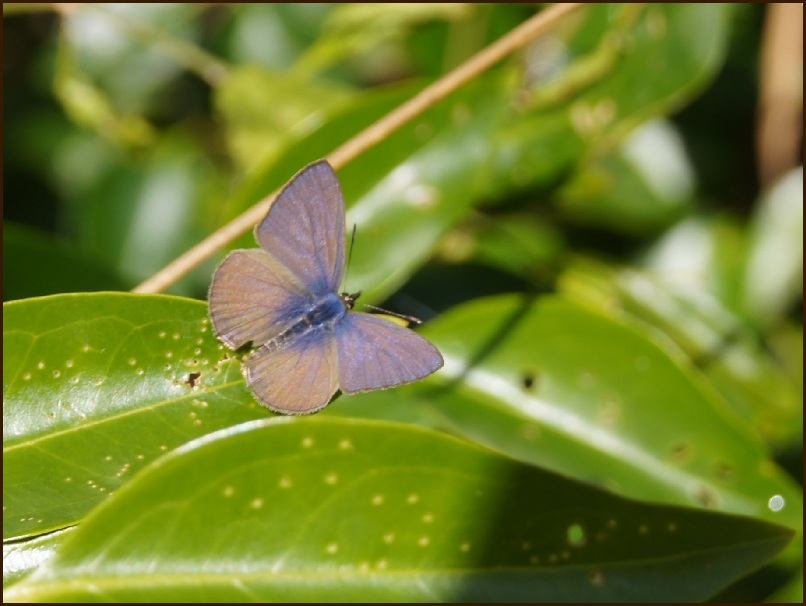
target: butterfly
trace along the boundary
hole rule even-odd
[[[332,167],[323,159],[302,168],[282,190],[264,219],[254,230],[259,249],[234,250],[216,267],[208,295],[211,321],[217,337],[233,350],[250,343],[258,347],[245,362],[245,378],[256,399],[273,411],[286,414],[309,414],[326,407],[338,389],[347,394],[397,386],[424,378],[443,366],[444,361],[438,349],[423,337],[378,315],[351,311],[359,294],[338,293],[345,266],[345,206],[341,187]]]

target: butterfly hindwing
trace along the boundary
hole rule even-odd
[[[336,345],[338,353],[338,365],[339,383],[343,392],[348,393],[387,388],[417,380],[434,372],[445,363],[440,353],[431,343],[413,331],[371,314],[351,312],[335,325]]]
[[[314,412],[326,406],[338,388],[335,339],[332,331],[320,328],[308,332],[276,348],[272,348],[271,344],[264,346],[252,353],[246,364],[246,379],[256,397],[271,410],[287,414],[306,414]]]

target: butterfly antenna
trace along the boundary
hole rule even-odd
[[[351,236],[349,249],[345,272],[344,283],[346,285],[348,281],[349,274],[354,243],[356,238],[357,224],[354,223]]]
[[[422,324],[422,320],[412,316],[401,314],[379,307],[368,304],[363,304],[364,306],[375,310],[407,321],[411,323],[418,324]]]
[[[389,310],[368,304],[363,304],[364,306],[380,312],[386,314],[399,318],[411,323],[418,324],[422,324],[421,320],[415,317],[397,313]],[[348,280],[352,254],[356,237],[357,229],[357,224],[354,223],[351,236],[345,273],[344,283],[346,284]],[[353,301],[360,295],[360,291],[351,297],[352,301]]]

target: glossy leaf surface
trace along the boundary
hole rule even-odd
[[[39,534],[74,524],[151,460],[190,440],[214,430],[268,414],[246,392],[238,361],[211,334],[205,303],[166,296],[142,296],[120,293],[101,293],[52,296],[4,303],[4,354],[3,359],[4,539]]]
[[[697,505],[761,517],[800,529],[802,505],[800,490],[773,464],[763,443],[707,382],[636,329],[554,296],[539,298],[500,296],[461,305],[429,325],[428,337],[442,350],[446,366],[438,376],[448,384],[430,394],[432,410],[443,419],[443,427],[525,461],[599,484],[635,498],[692,506]],[[786,507],[771,508],[770,498],[782,496]]]
[[[96,511],[63,546],[55,559],[6,593],[6,600],[134,601],[554,601],[701,600],[749,568],[757,566],[787,544],[791,531],[751,519],[633,502],[511,460],[435,432],[398,424],[307,417],[257,421],[212,434],[158,460]]]

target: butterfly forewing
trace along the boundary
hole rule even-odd
[[[347,393],[387,388],[417,380],[434,372],[445,363],[440,353],[430,342],[414,332],[379,317],[364,313],[353,312],[346,315],[335,327],[338,356],[339,383],[342,390]]]
[[[345,230],[344,201],[339,182],[333,170],[327,162],[322,160],[311,164],[301,170],[280,193],[266,217],[256,229],[256,237],[261,246],[284,264],[317,296],[338,291],[344,268]]]
[[[247,362],[246,378],[256,397],[271,410],[287,414],[305,414],[314,412],[326,406],[338,388],[338,374],[336,363],[335,339],[332,331],[317,328],[275,349],[265,346],[253,353]]]
[[[257,345],[261,345],[276,337],[298,319],[302,310],[310,306],[313,296],[294,274],[266,252],[259,249],[232,251],[215,271],[209,293],[211,317],[216,334],[229,346],[236,349],[250,341]]]

